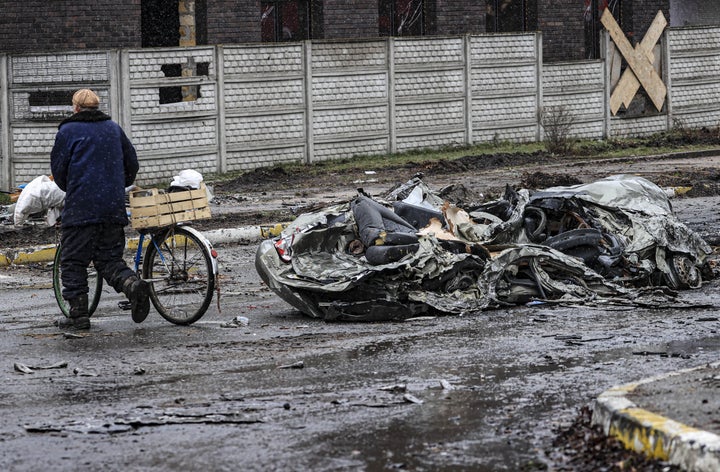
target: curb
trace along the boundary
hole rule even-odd
[[[593,404],[592,424],[602,426],[605,435],[614,437],[622,442],[626,449],[630,449],[650,457],[666,461],[691,472],[717,472],[720,468],[720,435],[697,429],[640,408],[626,397],[639,386],[671,377],[689,373],[710,367],[715,368],[720,367],[720,361],[710,364],[649,378],[637,382],[614,387],[600,394]]]
[[[279,235],[286,225],[284,222],[273,225],[261,225],[205,231],[201,232],[213,245],[232,243],[251,243]],[[37,263],[46,263],[54,260],[56,245],[52,244],[30,248],[3,249],[0,253],[0,267]],[[131,238],[126,241],[126,250],[136,250],[139,238]]]

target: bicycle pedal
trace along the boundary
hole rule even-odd
[[[127,300],[123,301],[118,302],[118,307],[123,310],[130,310],[132,309],[132,305],[131,301]]]

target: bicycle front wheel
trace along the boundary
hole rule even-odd
[[[61,244],[57,244],[56,250],[53,262],[52,277],[54,295],[60,309],[64,316],[69,317],[70,311],[69,303],[63,298],[62,293],[61,253]],[[88,298],[88,313],[90,317],[95,311],[99,303],[102,289],[103,279],[99,276],[92,263],[88,269],[88,285],[89,289]]]
[[[151,283],[150,299],[157,310],[164,318],[174,324],[189,325],[202,317],[209,306],[213,296],[215,277],[210,251],[197,232],[181,227],[172,227],[154,236],[148,246],[143,265],[143,278]]]

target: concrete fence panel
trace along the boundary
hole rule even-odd
[[[216,57],[214,48],[209,47],[193,48],[143,49],[126,51],[122,56],[125,63],[123,87],[123,104],[126,108],[122,124],[137,149],[141,164],[141,171],[138,177],[138,184],[172,180],[172,176],[185,169],[194,169],[202,173],[216,172],[218,168],[218,93]]]
[[[117,55],[103,51],[86,51],[62,54],[37,54],[7,57],[6,76],[2,79],[5,84],[2,124],[8,163],[2,167],[10,174],[1,176],[2,187],[7,187],[12,183],[27,183],[38,175],[50,175],[50,154],[59,122],[72,112],[71,96],[78,88],[93,88],[100,97],[102,110],[111,115],[117,111],[113,107],[111,78],[113,63],[117,61]]]
[[[394,105],[395,149],[400,152],[419,148],[464,145],[467,141],[465,123],[465,70],[464,37],[427,39],[417,38],[393,39],[393,75]]]
[[[387,41],[371,40],[350,43],[340,42],[313,42],[309,66],[310,85],[309,92],[311,114],[309,131],[312,135],[313,153],[308,160],[313,161],[352,157],[356,155],[388,153],[390,146],[390,136],[388,60]]]
[[[595,139],[600,139],[604,137],[605,129],[605,84],[603,80],[604,68],[603,61],[582,61],[578,62],[547,64],[543,66],[543,107],[548,113],[561,111],[567,113],[571,123],[569,137]]]
[[[541,88],[538,82],[541,58],[537,53],[537,34],[503,34],[501,35],[482,35],[470,37],[471,98],[472,142],[509,141],[527,142],[536,140],[539,132],[538,115]]]
[[[226,149],[226,165],[219,170],[227,171],[244,170],[290,162],[304,162],[308,159],[307,136],[307,111],[304,49],[302,43],[286,44],[238,45],[224,46],[221,51],[224,91],[221,108],[224,112],[223,130]]]
[[[707,28],[685,28],[671,29],[668,34],[669,54],[672,58],[669,67],[670,78],[672,86],[672,125],[698,128],[704,126],[713,127],[720,126],[720,28]]]
[[[110,51],[94,51],[0,56],[0,187],[7,188],[49,173],[49,156],[58,123],[72,112],[70,101],[73,91],[83,87],[95,89],[101,97],[101,108],[122,125],[138,149],[142,167],[139,184],[167,182],[182,169],[191,168],[204,173],[235,171],[292,162],[305,163],[364,155],[496,141],[530,142],[543,139],[542,109],[563,107],[572,117],[571,136],[585,138],[637,136],[666,130],[678,123],[691,127],[720,125],[720,27],[668,28],[657,51],[668,94],[662,111],[611,116],[609,109],[611,69],[604,60],[543,64],[541,33],[488,34],[453,37],[392,38],[349,41],[313,41]]]

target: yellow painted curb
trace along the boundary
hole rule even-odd
[[[283,230],[287,227],[288,223],[279,223],[272,226],[266,226],[264,225],[260,226],[260,231],[261,237],[266,238],[276,237],[276,236],[280,235]]]
[[[680,466],[684,470],[690,470],[694,472],[715,472],[720,470],[720,436],[710,432],[701,430],[641,408],[632,401],[630,395],[639,386],[675,376],[692,372],[709,367],[714,368],[720,367],[720,361],[705,365],[648,378],[641,381],[614,387],[604,392],[597,397],[593,405],[592,424],[601,426],[605,434],[619,440],[626,449],[633,450],[649,457],[667,461],[671,464]]]
[[[618,412],[618,421],[610,427],[609,435],[615,437],[628,449],[644,454],[649,457],[666,461],[670,459],[670,452],[673,440],[682,434],[702,432],[697,429],[640,408],[628,408]]]
[[[40,248],[27,252],[19,252],[11,262],[13,264],[25,264],[51,261],[55,258],[56,245]]]
[[[135,251],[138,247],[139,242],[139,238],[131,238],[126,241],[126,249]],[[146,238],[143,244],[143,247],[146,247],[149,241],[149,238]]]
[[[0,254],[0,267],[5,267],[17,264],[23,264],[45,262],[50,262],[54,260],[55,255],[56,245],[49,246],[32,249],[9,249]],[[251,227],[252,236],[237,236],[238,239],[251,239],[256,240],[258,235],[263,238],[271,238],[280,235],[283,230],[287,227],[289,223],[278,223],[274,225],[256,226]],[[139,238],[137,237],[126,239],[125,250],[134,252],[138,250]],[[204,234],[211,242],[218,237],[221,241],[223,233],[227,233],[228,230],[213,231],[205,232]],[[142,247],[146,247],[151,238],[146,237]]]

